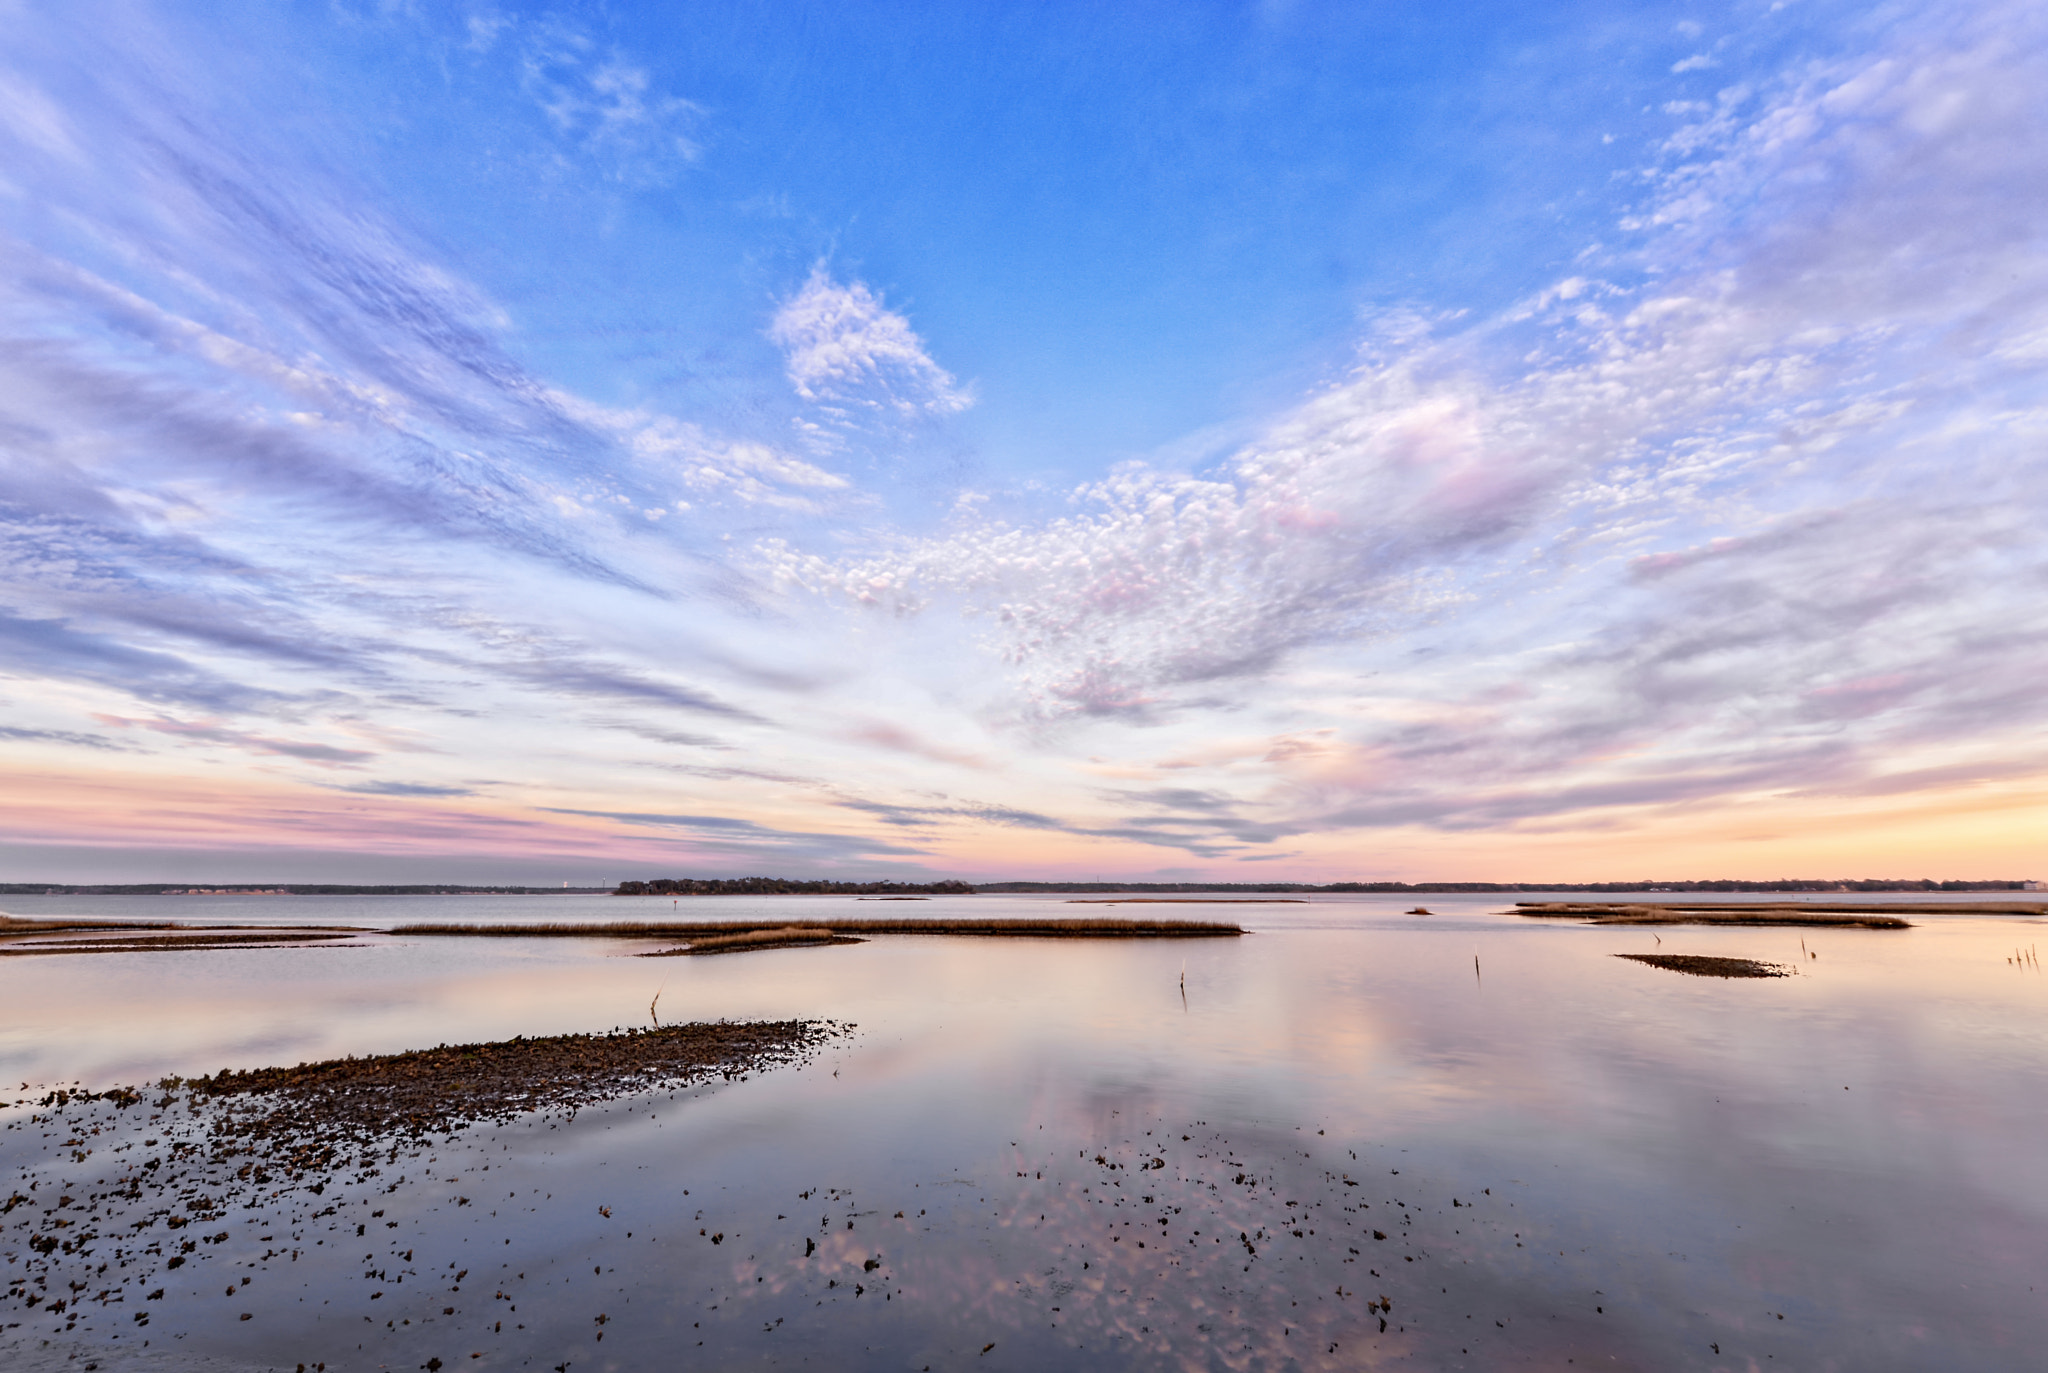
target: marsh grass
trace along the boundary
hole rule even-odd
[[[1899,914],[1976,914],[2048,916],[2048,903],[2009,901],[1949,902],[1781,902],[1773,904],[1699,901],[1635,902],[1557,901],[1544,902],[1516,902],[1517,913],[1533,916],[1614,917],[1627,913],[1639,924],[1643,914],[1670,915],[1685,913],[1684,923],[1707,923],[1710,918],[1728,923],[1809,924],[1813,925],[1859,923],[1835,920],[1805,919],[1809,916],[1857,915],[1890,917],[1898,923],[1869,926],[1883,928],[1909,928],[1909,922],[1897,919]],[[1745,920],[1744,916],[1765,918]]]
[[[1065,904],[1119,905],[1124,904],[1181,904],[1228,905],[1269,904],[1312,904],[1305,898],[1161,897],[1083,897],[1068,899]]]
[[[1240,925],[1225,922],[1107,918],[999,919],[939,918],[885,918],[806,921],[802,928],[842,935],[900,934],[1005,937],[1155,938],[1235,936],[1245,933]],[[393,927],[392,934],[425,936],[520,937],[673,938],[700,941],[705,937],[787,929],[756,920],[684,922],[555,922],[524,924],[416,924]]]
[[[694,939],[686,946],[640,954],[640,957],[696,956],[743,952],[767,948],[865,943],[864,939],[838,934],[827,928],[792,926],[774,929],[763,929],[734,934],[726,934]]]
[[[248,948],[283,946],[304,947],[350,939],[358,930],[277,929],[273,930],[246,930],[224,933],[156,934],[135,936],[58,939],[47,942],[18,942],[0,945],[0,957]]]
[[[1706,925],[1896,929],[1911,928],[1911,923],[1896,916],[1868,913],[1868,908],[1842,908],[1731,906],[1705,908],[1670,905],[1597,905],[1581,903],[1518,903],[1517,913],[1527,917],[1581,919],[1597,925]]]
[[[368,931],[359,928],[160,922],[79,919],[34,920],[0,914],[0,957],[167,951],[260,947],[283,944],[314,945],[346,939]]]
[[[0,937],[56,933],[85,930],[160,930],[185,928],[177,922],[140,922],[68,918],[50,919],[23,918],[0,913]]]

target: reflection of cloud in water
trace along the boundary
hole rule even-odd
[[[1033,1132],[1034,1144],[988,1165],[995,1182],[959,1178],[902,1189],[918,1201],[901,1208],[842,1190],[794,1202],[816,1252],[779,1238],[779,1257],[736,1260],[721,1307],[738,1350],[740,1332],[771,1327],[780,1340],[856,1333],[844,1323],[856,1315],[863,1349],[886,1358],[916,1347],[970,1355],[992,1340],[1011,1366],[1274,1367],[1343,1368],[1466,1355],[1639,1364],[1629,1339],[1594,1309],[1601,1297],[1563,1289],[1562,1272],[1536,1257],[1534,1229],[1507,1199],[1475,1187],[1471,1196],[1298,1131],[1166,1127],[1156,1119],[1152,1128],[1104,1132],[1100,1144]]]

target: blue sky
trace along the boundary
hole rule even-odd
[[[16,875],[585,881],[675,871],[1582,879],[1641,873],[2029,875],[2043,813],[2041,369],[2048,356],[2042,20],[2026,5],[922,6],[16,5],[0,66],[0,766],[0,866]]]

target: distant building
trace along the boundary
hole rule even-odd
[[[2041,881],[2033,880],[2026,880],[2021,885],[2021,889],[2029,891],[2037,891],[2048,890],[2048,884]]]

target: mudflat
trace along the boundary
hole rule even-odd
[[[1613,956],[1688,975],[1724,978],[1774,978],[1790,976],[1792,972],[1781,965],[1746,958],[1696,955],[1622,953]]]

